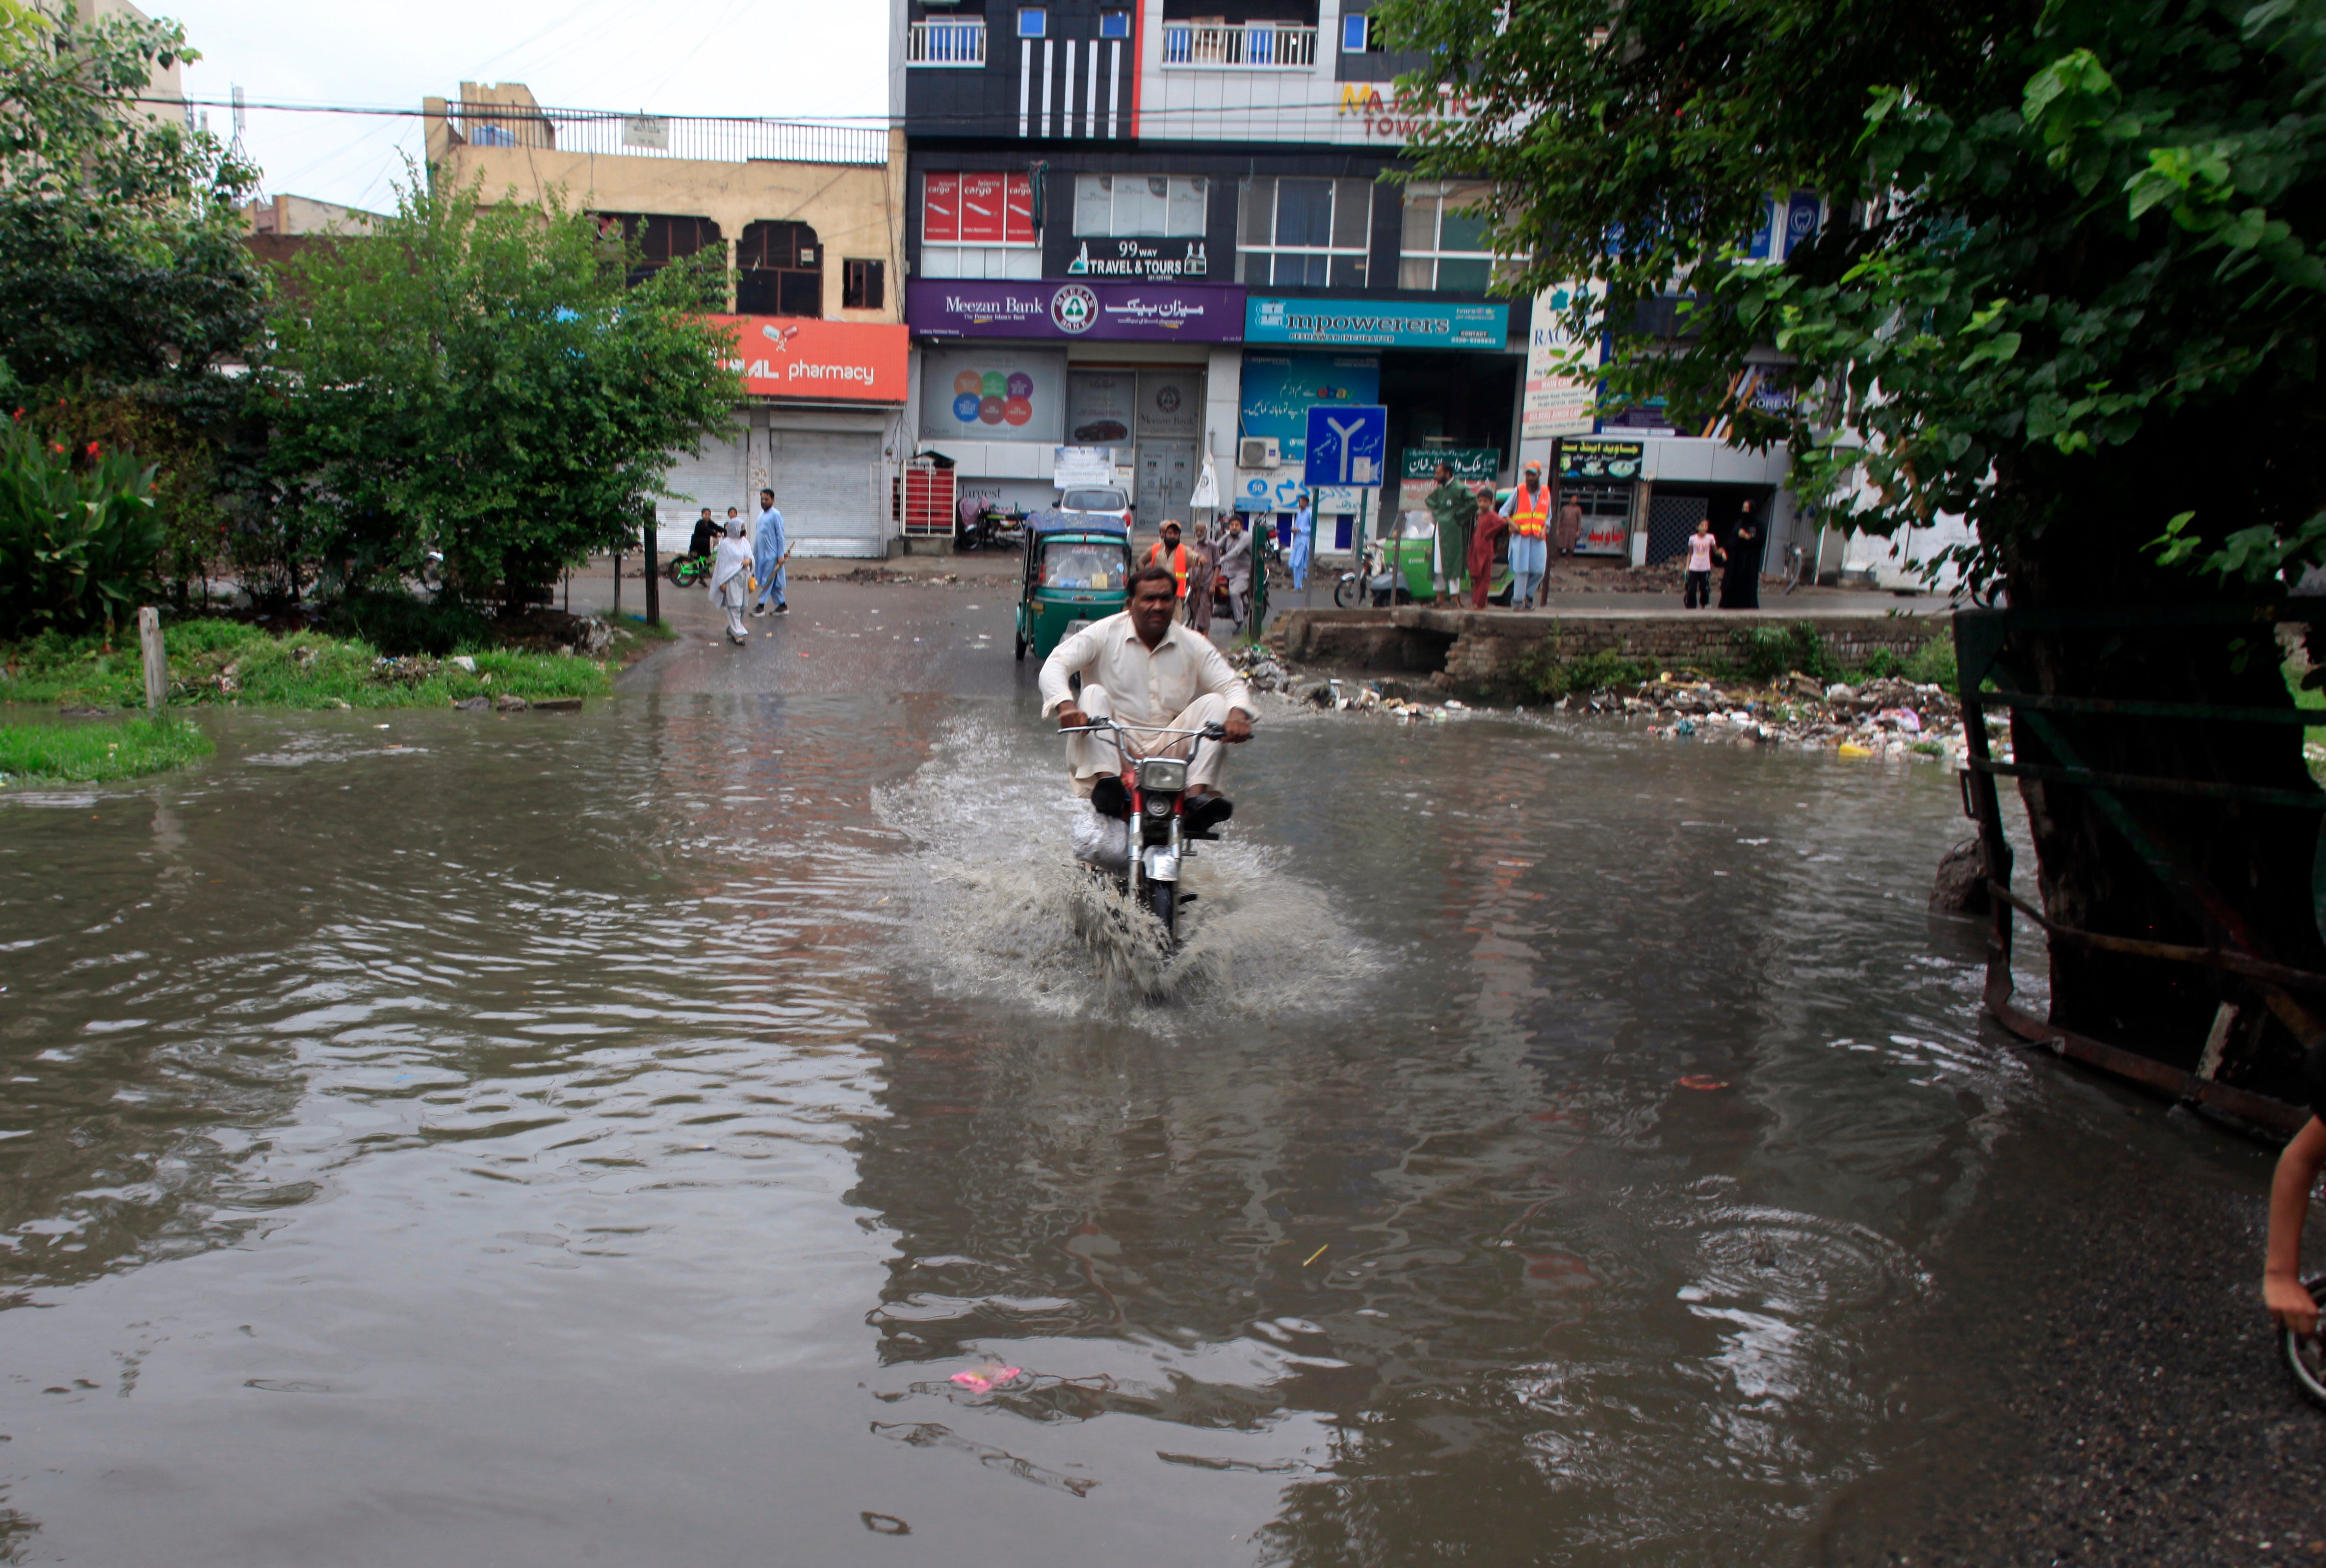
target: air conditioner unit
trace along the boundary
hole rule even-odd
[[[1280,461],[1278,438],[1246,437],[1240,440],[1238,463],[1239,467],[1248,469],[1277,467]]]

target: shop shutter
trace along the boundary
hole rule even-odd
[[[681,452],[665,478],[665,487],[677,495],[656,498],[658,544],[663,551],[684,552],[702,506],[710,506],[722,524],[730,505],[742,508],[747,518],[757,515],[757,500],[749,491],[745,424],[739,415],[732,424],[730,440],[706,437],[698,454]]]
[[[785,517],[787,541],[798,556],[879,557],[886,551],[886,520],[875,513],[871,478],[881,455],[881,438],[876,433],[775,431],[769,431],[776,503]]]

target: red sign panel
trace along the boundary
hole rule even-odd
[[[747,393],[811,400],[902,404],[907,399],[908,329],[901,324],[831,321],[811,318],[717,315],[711,319],[735,329],[737,353],[728,365],[742,374]]]
[[[1032,188],[1029,175],[995,172],[928,173],[924,180],[923,238],[928,244],[1033,244],[1037,238],[1032,219]]]

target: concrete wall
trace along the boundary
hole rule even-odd
[[[1562,662],[1606,651],[1654,668],[1734,664],[1738,636],[1756,626],[1812,625],[1838,661],[1858,663],[1879,649],[1903,657],[1934,636],[1951,636],[1951,622],[1943,616],[1800,615],[1775,611],[1557,616],[1501,611],[1470,612],[1408,608],[1393,610],[1288,609],[1276,616],[1269,636],[1294,661],[1329,667],[1412,673],[1442,673],[1457,690],[1489,689],[1511,683],[1521,662],[1547,653]]]
[[[572,152],[555,146],[555,129],[548,119],[497,121],[516,137],[518,146],[479,146],[466,141],[451,121],[461,102],[530,109],[537,106],[523,84],[464,84],[459,103],[429,97],[423,109],[430,167],[462,186],[479,182],[487,200],[513,193],[517,201],[532,204],[556,191],[569,207],[604,212],[638,212],[712,218],[730,248],[754,221],[804,221],[814,228],[823,254],[823,320],[900,322],[905,284],[902,237],[904,159],[901,130],[892,133],[886,166],[758,160],[731,162]],[[842,309],[843,260],[877,257],[885,261],[885,298],[881,310]]]

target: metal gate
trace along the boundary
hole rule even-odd
[[[1655,564],[1684,553],[1687,537],[1694,532],[1698,524],[1708,515],[1709,499],[1701,496],[1651,494],[1650,497],[1645,563]]]

